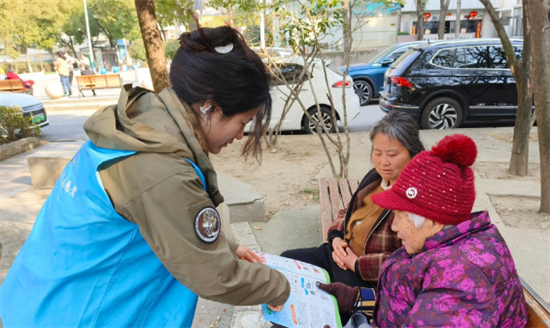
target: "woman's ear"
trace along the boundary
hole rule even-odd
[[[431,220],[432,222],[432,230],[433,234],[437,233],[443,230],[444,224]]]

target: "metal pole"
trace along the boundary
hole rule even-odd
[[[265,25],[264,14],[264,10],[262,7],[260,10],[260,43],[261,43],[260,47],[263,49],[265,49]],[[263,1],[261,1],[262,3],[263,5]]]
[[[127,64],[131,63],[129,61],[129,55],[127,46],[125,38],[121,39],[123,40],[123,42],[125,49],[126,54],[125,55],[126,62]]]
[[[85,14],[86,25],[87,33],[88,43],[90,54],[90,65],[93,69],[94,67],[94,60],[92,44],[88,17],[86,0],[83,0],[84,4]]]

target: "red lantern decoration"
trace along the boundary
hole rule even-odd
[[[476,11],[471,11],[469,15],[469,16],[473,21],[475,18],[476,16],[477,18],[478,12]]]
[[[424,18],[424,22],[425,21],[427,22],[428,20],[431,16],[432,15],[428,12],[427,12],[423,14]]]

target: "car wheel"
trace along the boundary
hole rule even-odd
[[[371,85],[366,81],[362,80],[356,80],[358,81],[354,81],[354,89],[360,100],[360,106],[364,106],[368,104],[372,98],[372,93],[373,93]]]
[[[463,117],[463,112],[462,108],[458,102],[451,98],[443,97],[432,100],[424,108],[421,118],[421,126],[425,129],[448,129],[457,128],[461,125]]]
[[[312,118],[315,122],[315,124],[309,120],[307,116],[304,116],[302,124],[306,133],[311,134],[317,134],[317,124],[321,124],[325,126],[326,130],[330,133],[335,133],[335,125],[332,119],[332,115],[331,110],[323,106],[321,106],[320,110],[321,114],[321,118],[319,120],[319,114],[316,107],[309,109],[308,111]]]

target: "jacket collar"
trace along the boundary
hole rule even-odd
[[[488,229],[492,226],[490,218],[487,211],[483,211],[477,212],[471,214],[470,220],[465,221],[455,226],[450,227],[449,229],[443,230],[433,236],[426,239],[422,252],[446,245],[451,245],[464,238],[476,232]]]

